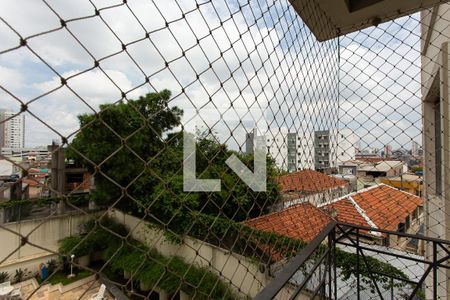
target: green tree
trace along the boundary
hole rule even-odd
[[[197,134],[197,178],[216,178],[221,180],[222,188],[220,192],[187,193],[183,191],[183,132],[171,132],[180,122],[182,111],[176,107],[169,108],[167,104],[170,98],[170,92],[166,90],[160,93],[152,93],[138,99],[120,103],[102,105],[100,113],[79,116],[81,129],[72,142],[68,155],[80,161],[94,173],[96,189],[91,194],[98,204],[109,204],[117,202],[118,206],[127,211],[146,215],[160,225],[176,226],[176,233],[189,228],[192,212],[197,211],[211,215],[225,217],[238,221],[258,216],[268,211],[268,207],[278,200],[279,194],[275,178],[277,172],[272,160],[267,158],[268,173],[267,192],[253,192],[224,162],[234,153],[251,169],[253,168],[253,155],[241,154],[231,150],[211,133]]]
[[[182,110],[177,107],[168,108],[168,103],[171,93],[167,89],[157,93],[150,93],[138,99],[116,104],[105,104],[100,106],[100,113],[79,115],[80,130],[74,139],[67,155],[81,160],[84,165],[94,174],[96,189],[92,196],[100,204],[113,202],[120,198],[132,202],[135,196],[152,193],[154,188],[158,183],[157,177],[151,173],[158,169],[158,154],[165,146],[163,138],[163,133],[179,125],[182,114]],[[120,187],[127,187],[126,194]]]

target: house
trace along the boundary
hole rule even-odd
[[[420,197],[397,189],[385,184],[380,184],[333,200],[318,207],[328,212],[341,222],[386,230],[411,233],[416,234],[422,223],[423,201]],[[394,236],[389,236],[373,232],[364,233],[366,242],[402,249],[407,248],[408,240]]]
[[[308,242],[314,239],[327,224],[331,221],[331,217],[322,210],[308,202],[307,202],[294,205],[280,211],[275,212],[252,219],[245,221],[244,224],[259,230],[276,233],[291,238]]]
[[[54,144],[48,146],[48,150],[52,153],[52,158],[49,167],[51,169],[50,180],[53,197],[59,197],[66,194],[71,194],[88,193],[91,186],[91,176],[87,169],[78,165],[71,161],[66,161],[65,156],[66,149]]]
[[[274,232],[292,238],[308,241],[312,240],[325,226],[333,218],[343,223],[351,224],[385,230],[412,233],[417,233],[422,225],[423,202],[421,198],[414,195],[383,184],[375,186],[353,193],[344,196],[316,206],[306,202],[293,205],[280,211],[245,221],[246,225],[263,231]],[[411,250],[410,240],[371,231],[362,231],[363,242],[385,246],[402,250]],[[418,245],[418,249],[414,249],[414,252],[422,252],[422,245]]]
[[[413,173],[405,173],[398,176],[388,177],[382,179],[381,182],[385,184],[418,196],[422,196],[423,186],[423,177]]]
[[[305,202],[309,202],[315,205],[326,202],[349,193],[351,188],[348,182],[345,180],[337,178],[309,169],[305,169],[292,173],[277,177],[277,181],[282,195],[282,202],[275,204],[272,208],[273,211],[281,210],[295,204]]]
[[[361,177],[367,177],[369,176],[375,178],[391,176],[395,176],[400,174],[406,171],[403,161],[387,160],[382,161],[373,162],[358,166],[357,175]]]

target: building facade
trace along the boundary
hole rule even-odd
[[[426,236],[449,240],[450,236],[450,182],[450,89],[450,75],[449,68],[450,60],[448,35],[440,33],[447,32],[450,25],[450,3],[435,6],[429,11],[422,11],[421,16],[421,75],[423,122],[423,142],[425,158],[424,165],[425,232]],[[440,283],[438,290],[437,297],[441,299],[450,298],[450,287],[448,279],[450,275],[450,269],[437,271],[437,278],[429,277],[426,283],[430,287],[435,279]],[[432,246],[427,246],[424,251],[427,258],[432,257]],[[428,290],[425,298],[429,299],[433,297]],[[438,253],[439,257],[445,253]]]
[[[336,170],[338,165],[343,162],[355,159],[356,154],[356,150],[355,146],[356,142],[356,137],[352,130],[347,128],[340,129],[315,131],[314,138],[315,164],[315,170],[327,171]]]
[[[25,143],[25,116],[22,114],[15,116],[16,113],[6,110],[0,110],[0,148],[23,148]]]
[[[258,135],[256,129],[246,135],[246,153],[253,153],[254,147],[258,144],[266,143],[268,153],[275,162],[276,166],[281,169],[286,171],[293,172],[303,169],[314,169],[314,142],[312,133],[302,132],[289,132],[287,129],[281,128],[276,130],[270,131],[262,135]]]
[[[356,153],[356,135],[348,128],[319,131],[315,131],[289,132],[287,129],[281,128],[280,129],[272,130],[261,136],[258,135],[256,129],[246,135],[246,153],[253,153],[257,139],[263,139],[267,147],[268,154],[273,158],[278,168],[290,172],[306,169],[325,171],[337,170],[339,163],[355,159]]]
[[[51,156],[51,154],[48,150],[46,146],[42,146],[38,147],[18,148],[16,148],[4,147],[0,149],[0,153],[2,156],[10,158],[10,159],[15,158],[19,158],[22,160],[49,160]]]

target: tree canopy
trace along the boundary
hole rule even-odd
[[[100,106],[100,111],[96,114],[79,115],[80,130],[69,147],[68,156],[80,161],[95,176],[95,189],[91,193],[94,200],[101,205],[115,205],[129,212],[145,214],[161,225],[176,224],[183,228],[188,228],[190,212],[197,211],[215,216],[225,217],[238,221],[257,216],[267,212],[269,206],[278,200],[279,194],[275,178],[277,171],[272,160],[267,157],[267,192],[253,192],[225,163],[226,159],[234,154],[251,169],[253,168],[253,155],[238,153],[229,149],[225,144],[220,143],[212,133],[197,134],[197,178],[219,178],[222,183],[221,192],[183,192],[183,132],[174,130],[181,125],[182,110],[177,107],[169,107],[170,91],[164,90],[158,93],[150,93],[136,100],[123,101],[116,104],[105,104]]]

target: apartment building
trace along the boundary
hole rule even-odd
[[[1,108],[0,113],[0,148],[23,148],[25,143],[25,118],[24,114],[22,114],[15,116],[16,113]]]
[[[0,154],[5,157],[7,157],[11,159],[16,158],[18,158],[22,160],[39,160],[37,161],[45,160],[49,160],[51,156],[51,154],[48,150],[46,146],[41,146],[37,147],[16,148],[8,147],[4,147],[0,149]]]
[[[292,172],[303,169],[314,169],[314,140],[312,132],[291,132],[284,128],[269,131],[262,135],[258,135],[256,129],[246,135],[246,153],[252,153],[256,145],[265,144],[269,155],[273,158],[278,168]]]
[[[356,150],[355,146],[356,142],[356,137],[352,130],[347,128],[339,129],[315,131],[314,141],[315,161],[315,169],[317,170],[330,172],[334,169],[335,170],[340,163],[355,159],[356,154]]]
[[[252,153],[258,139],[264,142],[270,155],[275,161],[276,165],[281,169],[291,172],[304,169],[308,169],[324,171],[331,173],[332,170],[336,170],[338,165],[343,162],[355,159],[356,151],[356,137],[352,130],[347,128],[339,129],[316,131],[291,132],[283,127],[278,129],[269,131],[263,135],[258,135],[256,129],[246,135],[246,153]]]

